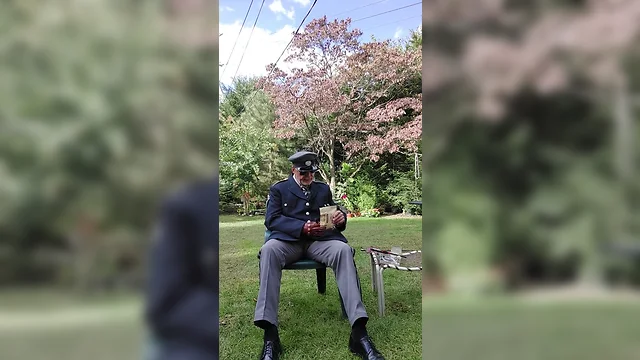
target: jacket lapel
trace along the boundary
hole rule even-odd
[[[309,198],[309,202],[312,203],[315,198],[317,194],[317,190],[320,188],[317,186],[313,184],[315,183],[312,182],[309,188],[310,193]]]
[[[288,180],[289,186],[289,190],[295,195],[300,198],[306,201],[306,197],[303,192],[299,185],[296,182],[293,177],[291,174]]]

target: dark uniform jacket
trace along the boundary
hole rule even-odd
[[[320,206],[335,205],[329,186],[325,183],[314,181],[309,187],[310,194],[308,199],[291,174],[288,179],[279,182],[271,186],[265,218],[265,226],[271,232],[266,241],[273,239],[278,239],[286,241],[296,241],[300,239],[318,240],[322,241],[331,240],[339,240],[346,243],[347,239],[340,233],[346,229],[346,214],[345,222],[335,229],[327,230],[321,237],[308,237],[302,234],[304,224],[309,220],[318,221],[320,217]]]
[[[179,359],[183,360],[218,359],[218,216],[217,212],[218,190],[215,181],[194,185],[168,198],[163,204],[151,254],[147,296],[146,318],[157,354],[156,359]]]

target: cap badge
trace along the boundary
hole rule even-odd
[[[305,163],[306,166],[310,166],[312,162],[309,160],[308,159]]]

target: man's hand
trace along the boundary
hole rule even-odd
[[[319,223],[308,220],[305,224],[303,228],[303,233],[307,235],[314,236],[319,236],[323,235],[326,228],[325,226],[321,226]]]
[[[335,211],[332,217],[332,221],[334,225],[338,226],[344,223],[345,222],[345,218],[344,213],[343,213],[340,211]]]

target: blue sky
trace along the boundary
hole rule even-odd
[[[292,34],[300,23],[313,3],[313,0],[265,0],[258,22],[249,42],[249,36],[262,0],[254,0],[240,37],[236,42],[241,24],[252,0],[219,0],[220,44],[220,63],[227,64],[220,69],[220,81],[225,84],[229,84],[234,75],[241,76],[253,76],[266,75],[265,65],[275,62],[291,38]],[[343,19],[348,17],[352,18],[352,26],[364,31],[361,40],[368,41],[372,35],[381,40],[407,37],[411,29],[417,29],[421,22],[421,1],[411,0],[319,0],[305,22],[325,15],[330,19]],[[288,67],[281,59],[277,66]],[[235,47],[231,53],[235,41]]]

